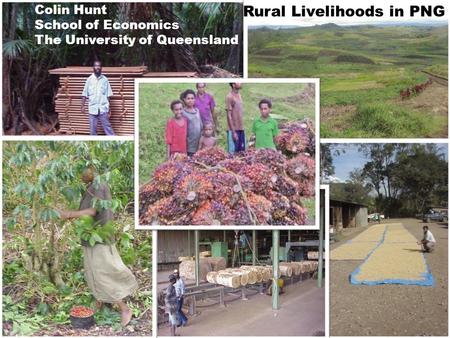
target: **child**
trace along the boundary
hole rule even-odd
[[[188,123],[187,119],[183,117],[183,104],[180,100],[176,100],[171,102],[170,107],[174,115],[174,118],[169,119],[167,123],[165,134],[166,141],[167,147],[167,156],[169,160],[174,154],[178,153],[187,154],[187,137]]]
[[[269,116],[271,112],[272,104],[270,100],[266,99],[262,99],[258,104],[260,111],[261,116],[254,121],[252,128],[252,132],[256,140],[255,145],[255,149],[266,148],[276,149],[274,138],[279,133],[277,121]]]
[[[199,142],[203,126],[201,118],[199,111],[195,106],[195,91],[188,89],[181,94],[180,97],[184,104],[183,116],[188,120],[187,139],[187,152],[188,156],[192,156],[199,148]]]
[[[210,148],[216,146],[217,141],[215,137],[213,136],[214,130],[213,125],[211,122],[207,122],[204,126],[202,135],[199,142],[199,148],[200,150]]]

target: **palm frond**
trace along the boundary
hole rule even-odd
[[[28,53],[32,49],[33,45],[30,40],[17,39],[13,40],[7,41],[3,43],[2,52],[4,57],[14,59],[24,54]]]

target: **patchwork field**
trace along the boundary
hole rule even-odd
[[[276,30],[265,28],[249,30],[248,72],[250,77],[313,77],[321,79],[321,137],[446,137],[448,121],[447,67],[447,26],[376,26],[372,25],[356,26],[340,26],[333,24]],[[431,82],[418,92],[402,98],[399,92],[427,82],[431,78]]]

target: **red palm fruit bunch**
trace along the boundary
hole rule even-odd
[[[212,183],[210,179],[206,173],[199,171],[193,172],[183,177],[180,181],[176,183],[174,190],[174,196],[178,202],[191,205],[198,206],[201,202],[206,200],[212,197],[214,193],[214,188]]]
[[[242,193],[251,189],[252,185],[250,180],[246,177],[229,172],[226,172],[218,170],[211,171],[207,175],[210,181],[212,182],[214,190],[214,194],[213,199],[218,202],[225,205],[232,207],[236,202],[242,198]]]
[[[216,201],[205,201],[198,208],[193,215],[191,222],[192,225],[227,225],[232,224],[233,221],[231,217],[232,211],[226,205]]]
[[[313,197],[315,194],[315,184],[314,180],[306,180],[299,183],[298,184],[298,190],[300,195],[304,197]]]
[[[291,203],[291,205],[287,212],[287,218],[285,219],[286,223],[285,222],[286,225],[293,224],[306,224],[307,220],[307,209],[301,206],[296,203]]]
[[[70,315],[73,317],[82,318],[86,318],[91,317],[94,313],[94,311],[90,308],[83,306],[75,306],[71,308]]]
[[[141,212],[147,209],[149,204],[151,204],[164,197],[170,196],[173,192],[174,186],[179,179],[191,172],[192,168],[185,163],[171,160],[164,163],[157,167],[150,182],[143,185],[140,190],[140,208]]]
[[[198,162],[204,164],[208,166],[213,166],[217,165],[218,162],[225,160],[228,156],[226,152],[220,148],[218,147],[214,147],[210,148],[207,148],[196,152],[192,158],[193,161]]]
[[[145,184],[140,188],[139,197],[140,195],[140,214],[145,213],[149,205],[154,203],[163,198],[164,198],[164,194],[160,191],[159,191],[157,186],[150,182]]]
[[[158,166],[155,170],[152,178],[150,182],[146,184],[146,188],[141,188],[141,194],[144,194],[144,192],[152,192],[156,191],[162,195],[167,196],[173,193],[174,185],[181,177],[189,173],[191,170],[190,166],[189,166],[184,163],[176,161],[171,160],[164,163]],[[150,198],[150,196],[146,196],[142,196],[145,197]]]
[[[298,122],[294,122],[286,123],[280,126],[281,131],[279,135],[274,139],[278,149],[282,151],[282,153],[288,156],[291,156],[305,152],[314,153],[314,134],[310,120],[306,119],[306,120]]]
[[[246,157],[247,163],[262,163],[267,166],[273,171],[278,174],[283,174],[285,167],[286,157],[276,150],[274,149],[259,149],[257,150],[249,151]]]
[[[267,224],[271,224],[271,219],[272,203],[267,199],[264,196],[256,194],[252,192],[247,192],[246,195],[247,202],[243,199],[239,201],[239,202],[234,209],[234,224],[239,225]]]
[[[268,198],[272,203],[273,208],[272,209],[272,217],[273,221],[272,224],[284,224],[283,221],[285,219],[286,215],[291,203],[287,197],[277,192],[271,192]]]
[[[168,196],[170,197],[163,198],[152,205],[150,205],[145,213],[141,214],[140,221],[141,224],[156,225],[180,225],[189,224],[192,216],[195,211],[195,209],[192,205],[180,203],[172,196]]]
[[[157,225],[160,223],[159,219],[159,215],[161,210],[167,207],[169,200],[173,199],[172,195],[169,197],[165,197],[158,200],[140,212],[140,218],[139,222],[142,224],[153,225]],[[141,205],[143,204],[142,199],[142,195],[141,198]]]
[[[301,154],[289,160],[286,163],[286,172],[291,178],[297,182],[301,182],[305,180],[314,180],[315,174],[315,160],[310,156],[305,154]]]
[[[299,193],[299,188],[297,183],[293,180],[287,176],[278,176],[276,183],[274,186],[274,190],[278,191],[279,192],[283,195],[287,197],[290,197],[295,195]]]
[[[272,188],[277,181],[278,177],[270,168],[260,163],[254,163],[256,164],[246,165],[240,170],[239,175],[247,177],[251,181],[252,185],[252,190],[257,193],[263,193]]]
[[[227,170],[235,173],[239,173],[242,168],[247,165],[247,163],[241,159],[237,158],[232,158],[221,161],[217,165]]]

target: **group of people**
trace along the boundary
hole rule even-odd
[[[169,119],[166,126],[165,139],[167,146],[167,157],[171,158],[177,154],[185,154],[191,156],[200,150],[217,146],[218,117],[215,101],[213,95],[206,93],[206,83],[196,83],[197,92],[189,89],[180,94],[180,100],[171,101],[170,108],[173,113],[173,118]],[[243,117],[243,103],[240,91],[242,87],[242,83],[230,83],[231,89],[225,99],[225,104],[227,116],[227,145],[229,153],[245,151],[247,145]],[[252,131],[252,136],[255,140],[255,148],[276,148],[274,138],[279,134],[277,121],[271,117],[272,101],[263,98],[259,103],[260,116],[253,122]]]

